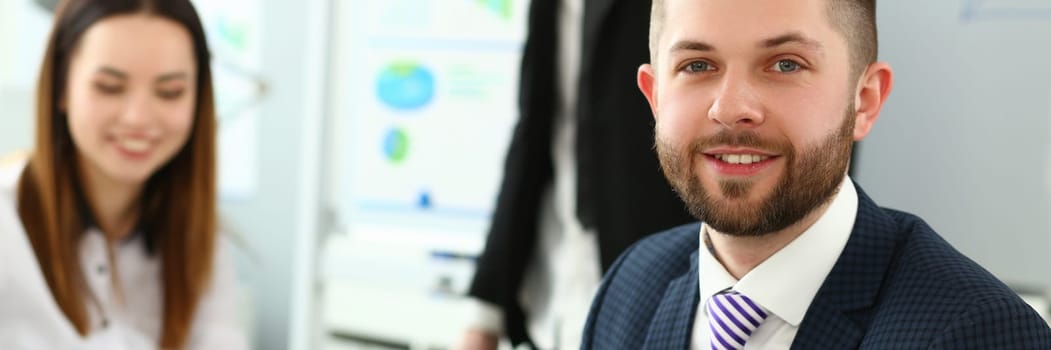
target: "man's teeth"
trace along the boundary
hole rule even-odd
[[[134,152],[144,152],[148,150],[150,145],[149,141],[144,140],[132,139],[119,139],[118,142],[121,147],[129,151]]]
[[[735,164],[746,164],[744,165],[760,162],[765,160],[770,157],[765,156],[744,154],[719,154],[714,157],[726,163]]]

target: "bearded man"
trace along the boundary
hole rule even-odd
[[[698,222],[653,235],[626,250],[607,272],[593,302],[583,337],[583,349],[1051,349],[1051,330],[1038,314],[993,275],[954,249],[917,216],[877,206],[847,175],[852,145],[870,132],[892,87],[892,68],[877,59],[875,0],[655,0],[652,7],[650,30],[650,64],[641,65],[636,79],[655,116],[656,150],[667,178]]]

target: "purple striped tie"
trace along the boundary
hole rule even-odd
[[[730,290],[714,295],[708,302],[708,314],[711,333],[711,350],[736,350],[743,349],[746,341],[760,325],[768,315],[767,311],[745,296],[735,291]]]

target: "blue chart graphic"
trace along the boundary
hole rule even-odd
[[[512,16],[512,0],[478,0],[479,4],[486,7],[495,14],[499,16],[505,20],[509,20]]]
[[[1051,1],[1045,0],[964,0],[961,18],[965,21],[1008,20],[1042,20],[1051,21]]]
[[[424,210],[432,208],[432,200],[430,192],[426,190],[422,190],[419,195],[417,203],[419,208]]]
[[[396,62],[389,65],[379,74],[377,82],[377,91],[379,99],[386,105],[397,110],[414,110],[425,106],[433,99],[435,90],[435,79],[433,73],[425,67],[414,62]]]
[[[391,163],[398,164],[404,161],[409,151],[409,138],[404,130],[397,128],[393,128],[389,130],[384,138],[383,145],[383,152],[387,160]]]

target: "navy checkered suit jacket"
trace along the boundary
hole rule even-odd
[[[846,247],[818,292],[799,327],[791,349],[1051,349],[1051,330],[1038,314],[994,276],[953,248],[920,219],[910,214],[879,207],[858,188],[859,205],[854,227]],[[607,273],[595,297],[584,332],[582,349],[688,349],[699,298],[697,257],[700,223],[675,228],[645,239],[625,251]]]

